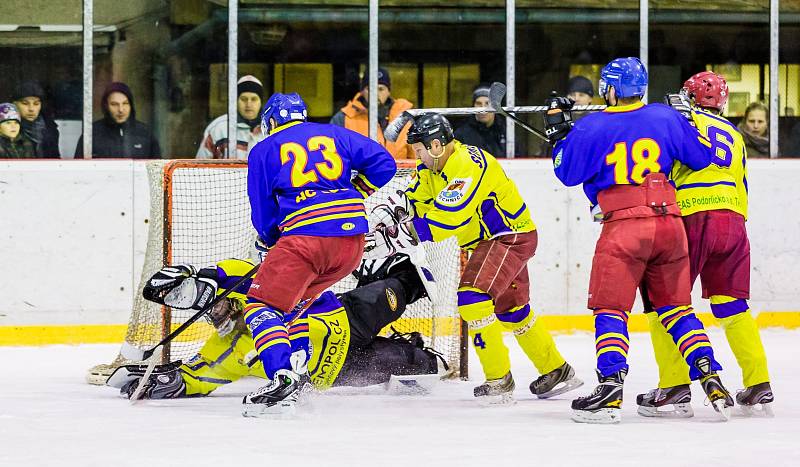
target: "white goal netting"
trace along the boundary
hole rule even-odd
[[[255,232],[251,225],[246,183],[247,167],[244,161],[212,161],[176,160],[149,162],[147,167],[150,188],[151,208],[147,247],[144,264],[125,338],[127,343],[140,348],[151,348],[193,314],[193,310],[175,310],[144,300],[141,295],[145,280],[166,264],[190,264],[200,268],[228,258],[254,258]],[[465,372],[465,349],[460,318],[458,314],[456,293],[460,274],[460,251],[454,239],[444,242],[423,244],[428,261],[438,283],[437,301],[422,299],[408,307],[402,318],[392,325],[399,332],[419,331],[426,340],[426,344],[442,354],[455,375]],[[164,361],[186,360],[196,354],[215,329],[201,319],[192,325],[165,348]],[[406,188],[414,165],[400,161],[395,179],[367,199],[367,211],[383,201],[390,194]],[[104,384],[107,377],[117,367],[128,362],[119,354],[112,363],[98,365],[89,370],[87,378],[90,383]],[[356,286],[356,279],[349,276],[332,287],[337,293],[350,290]]]

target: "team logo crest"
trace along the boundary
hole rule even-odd
[[[385,290],[388,303],[391,310],[393,312],[397,310],[398,302],[397,297],[394,291],[390,288],[386,288]]]
[[[557,168],[561,165],[562,161],[563,153],[563,149],[564,148],[560,149],[556,156],[554,160],[554,167]]]
[[[355,228],[355,224],[349,222],[342,225],[341,226],[342,230],[349,231],[354,229]]]
[[[471,178],[456,178],[451,181],[445,189],[438,194],[437,199],[440,203],[447,204],[455,204],[462,200],[467,193],[471,184],[472,180]]]

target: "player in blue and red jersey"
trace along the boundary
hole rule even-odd
[[[299,95],[275,93],[266,103],[262,117],[262,130],[268,136],[251,150],[248,161],[248,193],[252,210],[252,223],[268,252],[249,290],[244,316],[270,384],[244,397],[244,416],[258,416],[293,412],[298,394],[307,381],[308,341],[308,325],[303,308],[324,290],[356,269],[363,253],[364,235],[369,229],[363,199],[392,179],[396,171],[396,162],[381,145],[352,131],[332,125],[306,122],[307,108]]]
[[[618,58],[602,69],[599,90],[609,107],[603,112],[587,116],[573,125],[569,113],[573,101],[562,97],[548,98],[549,109],[545,117],[546,131],[553,145],[555,175],[568,187],[581,184],[595,211],[602,217],[603,229],[597,243],[591,271],[588,306],[595,316],[597,368],[599,385],[592,394],[572,401],[573,419],[580,422],[615,423],[620,421],[623,383],[628,370],[627,357],[628,345],[627,321],[639,285],[646,286],[649,300],[689,366],[691,379],[699,379],[714,408],[727,418],[733,401],[716,372],[722,368],[715,360],[709,339],[691,307],[687,243],[674,188],[666,178],[676,160],[696,171],[708,167],[712,157],[711,145],[682,114],[663,104],[645,105],[641,100],[647,88],[647,71],[638,58]]]

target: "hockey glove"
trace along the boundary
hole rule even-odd
[[[675,94],[667,94],[664,99],[665,103],[677,111],[687,119],[693,126],[695,125],[692,116],[692,109],[690,99],[683,93],[679,93]]]
[[[259,235],[255,242],[255,249],[260,262],[263,262],[270,248]]]
[[[148,300],[157,303],[164,304],[164,297],[188,278],[193,276],[196,272],[193,266],[178,264],[180,265],[168,266],[163,268],[154,274],[146,283],[143,289],[143,297]]]
[[[395,194],[387,197],[386,203],[379,204],[371,211],[368,220],[370,232],[374,232],[377,228],[393,226],[411,220],[414,215],[414,210],[413,206],[405,194],[403,190],[397,190]]]
[[[571,113],[574,101],[569,98],[558,96],[554,94],[546,100],[545,104],[548,108],[544,116],[544,121],[545,133],[551,145],[555,145],[556,142],[564,138],[572,128],[574,124]]]
[[[368,233],[365,237],[364,259],[368,260],[385,258],[401,252],[405,252],[419,245],[419,241],[411,221],[410,220],[400,224],[389,226],[380,226],[373,232]]]
[[[217,288],[216,275],[205,274],[198,276],[194,271],[193,267],[186,265],[164,267],[151,277],[147,282],[143,290],[143,297],[150,301],[178,309],[189,309],[202,310],[215,297]]]

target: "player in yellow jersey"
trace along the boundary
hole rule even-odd
[[[454,139],[452,128],[446,118],[438,114],[426,114],[416,117],[407,138],[418,159],[416,176],[405,192],[407,204],[402,210],[416,216],[411,220],[397,216],[397,210],[375,208],[370,223],[378,228],[367,238],[367,256],[386,256],[394,251],[393,241],[400,233],[409,232],[414,241],[439,241],[455,236],[461,248],[472,252],[461,277],[458,292],[459,312],[468,325],[469,334],[484,371],[486,381],[474,389],[474,396],[489,404],[511,402],[515,385],[510,369],[509,351],[503,342],[503,330],[510,330],[541,376],[530,384],[531,392],[541,398],[553,397],[583,384],[558,351],[552,338],[541,322],[535,318],[530,305],[530,285],[527,266],[537,247],[537,232],[527,207],[516,186],[493,156],[474,146],[465,145]]]
[[[728,86],[721,75],[706,71],[696,74],[685,82],[682,93],[690,99],[693,109],[685,109],[701,132],[708,137],[716,151],[711,166],[696,172],[677,162],[671,175],[677,189],[677,196],[688,240],[692,284],[700,277],[703,298],[710,299],[712,312],[720,321],[732,350],[743,373],[744,389],[737,394],[736,401],[745,412],[771,414],[772,392],[769,382],[766,356],[755,320],[750,313],[747,301],[750,290],[750,247],[745,225],[748,203],[745,143],[735,126],[720,115],[728,99]],[[690,403],[688,368],[655,313],[647,313],[659,371],[659,388],[638,396],[639,414],[646,416],[690,417],[693,413]]]
[[[396,255],[387,260],[371,264],[365,261],[355,274],[359,280],[356,289],[337,295],[327,290],[306,310],[307,324],[290,328],[289,333],[293,351],[297,346],[295,341],[303,337],[310,339],[312,352],[307,366],[311,382],[316,389],[323,390],[335,386],[361,386],[398,381],[397,387],[424,389],[447,369],[436,353],[426,348],[419,333],[396,334],[388,338],[378,336],[382,329],[399,318],[409,304],[427,296],[426,286],[408,255]],[[243,311],[250,280],[218,304],[208,315],[216,329],[197,354],[186,362],[178,361],[157,367],[144,386],[142,398],[161,399],[204,396],[218,388],[246,376],[266,378],[263,367],[253,346],[253,340],[244,323]],[[209,284],[219,294],[236,282],[253,267],[251,262],[229,258],[194,274],[189,266],[167,267],[155,274],[147,283],[149,296],[172,297],[199,297],[203,293],[190,293],[195,283]],[[120,389],[124,396],[130,397],[144,373],[146,365],[128,365],[117,369],[106,384]],[[182,269],[190,274],[169,274]],[[172,303],[169,297],[159,303]]]

